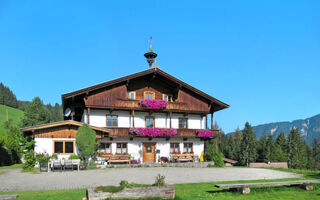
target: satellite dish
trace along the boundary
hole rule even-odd
[[[70,108],[66,108],[64,112],[64,116],[67,117],[69,117],[71,113],[71,109]]]

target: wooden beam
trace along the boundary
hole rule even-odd
[[[172,112],[169,112],[170,124],[170,128],[172,128]]]
[[[88,107],[88,113],[87,111],[88,115],[88,124],[90,124],[90,110],[91,112],[90,107]]]
[[[213,111],[211,114],[211,130],[213,130]]]
[[[134,118],[134,113],[135,113],[133,109],[132,112],[132,126],[135,127]]]
[[[205,117],[206,123],[205,121],[206,125],[205,123],[206,129],[208,129],[207,118],[208,118],[206,113]]]

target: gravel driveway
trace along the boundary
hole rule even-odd
[[[95,170],[59,172],[46,172],[38,174],[24,173],[20,173],[21,169],[14,169],[0,170],[8,172],[0,175],[0,191],[42,190],[65,189],[85,188],[102,185],[118,185],[122,179],[131,182],[146,184],[152,184],[156,175],[160,173],[166,177],[166,182],[174,184],[177,183],[188,183],[205,182],[222,181],[245,180],[268,179],[274,179],[300,177],[303,175],[266,169],[250,168],[191,168],[159,167],[151,168],[111,168]]]

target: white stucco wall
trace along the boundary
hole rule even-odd
[[[205,122],[204,117],[201,117],[201,115],[193,114],[189,114],[187,117],[182,114],[172,114],[171,120],[172,128],[178,128],[179,124],[179,118],[184,117],[188,118],[188,129],[201,129],[205,128]],[[90,125],[101,127],[106,127],[106,115],[111,113],[109,111],[105,110],[93,110],[93,108],[90,112]],[[113,111],[112,114],[118,115],[118,127],[133,127],[132,121],[132,117],[129,111]],[[151,116],[155,116],[155,126],[161,128],[170,128],[170,121],[169,117],[164,113],[152,113]],[[148,112],[135,112],[134,123],[135,121],[135,127],[145,127],[145,117],[150,115]],[[83,116],[82,119],[83,123],[87,121],[87,117]],[[83,113],[86,115],[86,112]]]
[[[200,158],[201,155],[204,150],[204,141],[200,141],[202,140],[196,138],[192,139],[188,139],[187,141],[183,141],[182,139],[170,139],[169,141],[163,138],[155,138],[151,140],[151,141],[146,138],[139,138],[139,140],[135,139],[134,140],[124,139],[113,139],[111,142],[109,138],[104,138],[101,142],[111,143],[112,149],[112,154],[116,154],[116,144],[119,143],[127,143],[128,145],[128,152],[131,156],[131,159],[138,160],[143,163],[142,147],[142,143],[156,143],[156,151],[159,150],[161,152],[156,154],[156,162],[160,162],[160,157],[170,157],[170,143],[179,143],[180,151],[181,152],[183,152],[184,143],[193,143],[193,147],[194,155]]]
[[[53,151],[53,142],[56,141],[75,141],[75,138],[35,138],[35,146],[34,148],[35,154],[45,153],[49,155],[50,156],[52,156],[54,152]],[[67,154],[65,155],[61,154],[60,156],[59,154],[59,158],[67,158],[71,155],[69,154]],[[76,155],[80,154],[78,152],[76,142],[75,144],[75,153]]]

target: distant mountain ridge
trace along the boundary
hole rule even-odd
[[[303,139],[311,146],[312,142],[315,138],[319,141],[320,141],[320,114],[319,114],[312,117],[305,119],[295,120],[291,122],[277,122],[273,123],[263,124],[257,126],[253,126],[253,127],[258,139],[263,135],[267,135],[270,133],[272,134],[273,138],[275,138],[282,132],[284,132],[287,137],[292,127],[293,128],[298,128]]]

